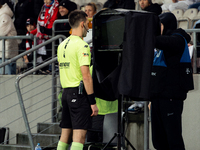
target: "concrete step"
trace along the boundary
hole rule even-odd
[[[38,123],[37,126],[37,133],[46,134],[61,134],[61,128],[59,127],[59,123]]]
[[[32,134],[34,145],[37,145],[37,143],[41,143],[39,144],[43,147],[56,147],[60,137],[60,134]],[[29,141],[28,136],[27,134],[26,134],[21,133],[17,134],[17,144],[22,145],[29,145]]]
[[[0,145],[0,150],[31,150],[31,147],[30,146],[18,145]]]

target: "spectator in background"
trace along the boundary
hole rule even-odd
[[[143,10],[155,13],[155,14],[160,15],[162,12],[161,6],[156,3],[153,4],[151,1],[152,0],[139,0],[139,4],[142,10]]]
[[[25,23],[26,25],[26,19],[32,17],[34,17],[33,2],[33,0],[18,0],[18,1],[15,7],[15,17],[14,24],[17,31],[17,35],[25,35],[26,33],[26,28]]]
[[[8,6],[9,6],[13,13],[14,13],[14,4],[12,0],[0,0],[1,5],[4,5],[6,2]]]
[[[35,35],[39,38],[37,42],[37,44],[40,44],[44,42],[50,38],[48,37],[52,35],[52,29],[54,21],[57,19],[58,15],[58,10],[59,5],[58,0],[44,0],[44,5],[42,6],[41,11],[38,17],[37,24],[37,26],[35,30],[31,31],[31,34]],[[40,55],[41,55],[43,61],[46,60],[51,57],[52,53],[51,48],[52,50],[52,46],[51,43],[38,49],[37,53]],[[43,67],[43,71],[49,73],[49,68],[48,66],[44,68]]]
[[[97,7],[96,4],[91,2],[91,3],[86,4],[85,7],[85,12],[88,16],[89,22],[88,26],[90,30],[92,27],[92,19],[94,15],[95,15],[97,11]]]
[[[97,7],[95,3],[91,2],[85,5],[85,12],[88,16],[88,18],[93,18],[93,17],[97,12]]]
[[[181,10],[186,11],[188,9],[189,5],[191,5],[199,1],[200,0],[172,0],[172,3],[165,3],[160,7],[162,7],[162,11],[167,11],[165,10],[169,11],[168,10],[172,12],[173,10],[178,9],[183,9]]]
[[[26,22],[26,27],[27,31],[26,36],[30,36],[30,32],[34,30],[36,28],[36,24],[34,19],[32,18],[28,18]],[[29,39],[23,39],[21,44],[19,45],[19,49],[22,50],[27,50],[31,49],[33,45],[34,45],[33,40]],[[26,63],[28,68],[32,67],[33,65],[32,66],[33,57],[33,53],[30,53],[26,55],[22,58],[24,58],[24,62]]]
[[[17,33],[12,20],[13,13],[12,11],[6,3],[3,5],[2,6],[0,2],[0,36],[16,36],[17,34]],[[17,40],[13,39],[7,39],[5,42],[5,61],[9,60],[9,59],[18,55],[18,45]],[[13,62],[5,66],[5,74],[9,74],[8,75],[12,74],[16,74],[16,62]],[[2,39],[0,42],[0,63],[2,63]],[[0,68],[0,74],[2,74],[2,68]]]
[[[73,2],[66,0],[62,0],[59,4],[59,9],[60,17],[59,15],[58,19],[68,19],[68,16],[72,11],[77,9],[77,5]],[[69,32],[71,28],[69,24],[70,23],[60,23],[56,25],[56,31],[67,31],[65,32],[61,32],[63,33],[58,32],[57,34],[64,34],[67,38],[70,35]]]
[[[135,4],[134,0],[107,0],[104,4],[103,8],[107,8],[114,9],[118,8],[131,9],[135,9]]]
[[[193,8],[199,9],[197,10],[200,11],[200,0],[197,0],[194,4],[190,5],[189,5],[188,9]]]

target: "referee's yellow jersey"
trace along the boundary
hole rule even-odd
[[[57,51],[57,56],[59,64],[60,77],[60,81],[62,86],[62,88],[76,87],[79,86],[80,82],[82,79],[82,75],[80,67],[86,65],[86,66],[90,66],[91,59],[91,55],[89,45],[78,36],[71,35],[60,44]]]

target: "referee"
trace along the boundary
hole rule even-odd
[[[57,150],[67,150],[68,147],[72,138],[71,150],[82,150],[85,139],[87,129],[91,128],[92,123],[91,120],[91,116],[96,116],[98,113],[98,108],[97,108],[94,94],[93,89],[93,83],[89,68],[91,60],[91,55],[89,45],[81,39],[87,35],[88,25],[89,22],[87,18],[87,14],[85,12],[76,10],[70,13],[69,18],[69,23],[72,29],[72,34],[59,45],[57,54],[59,65],[60,76],[60,80],[61,84],[64,89],[62,96],[62,103],[63,107],[62,116],[62,120],[60,126],[62,129],[60,140],[58,143]]]

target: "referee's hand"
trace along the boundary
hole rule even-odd
[[[98,114],[98,108],[96,104],[92,105],[91,106],[92,112],[91,116],[97,116]]]

